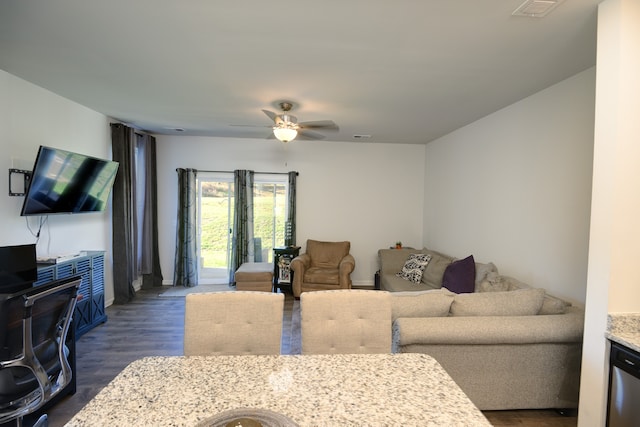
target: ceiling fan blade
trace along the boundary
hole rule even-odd
[[[271,121],[276,122],[278,119],[278,115],[272,111],[266,110],[262,110],[262,112],[266,114],[271,120]]]
[[[307,121],[298,124],[302,128],[307,128],[314,129],[321,128],[327,130],[334,130],[338,132],[339,128],[337,124],[331,120],[322,120],[318,121]]]
[[[326,136],[319,133],[303,129],[299,129],[296,139],[307,140],[321,140],[326,138]]]
[[[257,125],[239,124],[231,124],[228,126],[241,127],[272,127],[272,125]]]

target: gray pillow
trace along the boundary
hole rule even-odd
[[[447,267],[454,259],[454,258],[436,251],[425,248],[421,251],[426,254],[431,255],[431,259],[423,274],[421,281],[426,284],[430,285],[435,288],[442,288],[442,281],[444,273]]]
[[[421,250],[402,248],[404,249],[382,249],[378,250],[379,267],[382,273],[393,274],[397,273],[402,267],[410,254],[415,253],[422,253]]]
[[[537,315],[542,306],[545,294],[544,289],[536,288],[525,289],[503,292],[488,292],[461,294],[455,296],[451,306],[451,316],[518,316]]]
[[[476,292],[479,291],[479,287],[481,283],[485,280],[490,273],[498,274],[498,270],[496,266],[492,262],[488,263],[482,263],[476,262],[476,275],[475,280]]]
[[[511,291],[531,288],[530,286],[512,277],[499,275],[497,271],[495,272],[489,272],[484,279],[479,285],[477,289],[478,292],[488,292]]]
[[[476,291],[477,292],[502,292],[510,290],[510,284],[506,281],[504,277],[498,274],[498,272],[489,272],[485,277],[480,283]]]
[[[447,317],[454,298],[454,294],[446,290],[441,289],[415,292],[395,292],[391,293],[392,319],[408,317]]]

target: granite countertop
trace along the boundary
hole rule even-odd
[[[399,425],[422,426],[491,426],[488,421],[432,356],[421,354],[364,354],[357,355],[210,356],[206,357],[151,357],[138,360],[129,365],[70,421],[66,426],[192,426],[219,413],[237,408],[253,408],[273,411],[288,417],[301,426],[395,426]]]
[[[640,313],[613,313],[608,315],[607,328],[605,335],[608,339],[623,345],[640,353]]]

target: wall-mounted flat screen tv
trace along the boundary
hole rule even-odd
[[[69,213],[99,212],[104,211],[118,170],[118,163],[41,145],[34,165],[30,181],[21,212],[21,216]]]

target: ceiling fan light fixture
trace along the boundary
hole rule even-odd
[[[296,129],[289,127],[281,126],[277,126],[273,128],[274,135],[280,142],[287,143],[295,139],[298,133]]]

